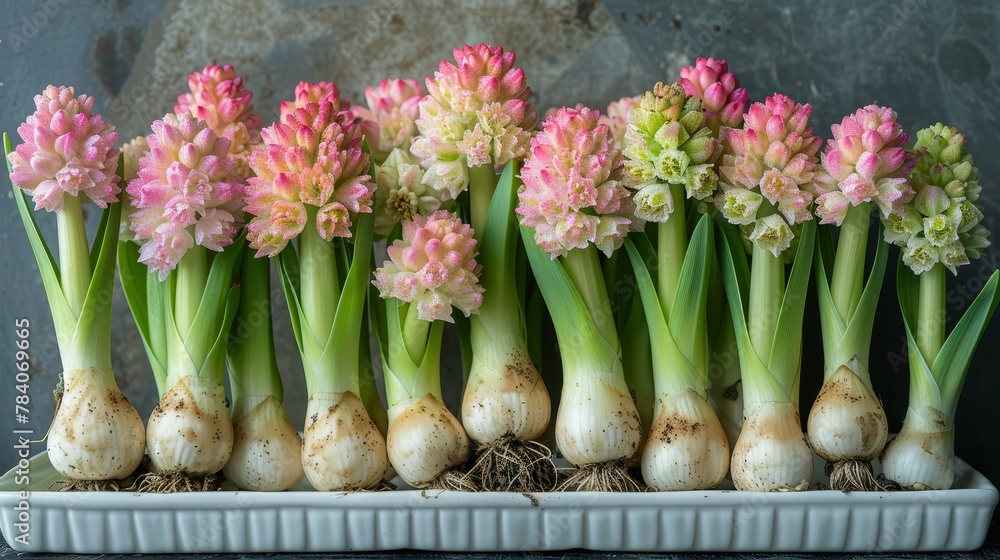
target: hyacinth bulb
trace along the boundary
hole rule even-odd
[[[821,223],[834,223],[841,225],[849,208],[867,202],[876,202],[883,217],[893,214],[902,215],[904,204],[910,202],[915,194],[907,179],[915,162],[913,155],[904,150],[909,137],[896,121],[897,116],[893,109],[871,105],[860,109],[852,115],[845,116],[841,124],[831,126],[833,135],[822,155],[822,169],[830,177],[822,181],[831,188],[816,198],[816,213],[821,219]]]
[[[477,242],[472,228],[448,211],[440,210],[427,217],[416,215],[413,219],[403,223],[402,239],[396,241],[387,249],[390,260],[374,272],[373,284],[379,289],[381,298],[395,298],[408,303],[414,303],[420,320],[427,321],[442,320],[454,323],[451,312],[453,306],[462,311],[467,317],[477,312],[483,298],[483,289],[479,282],[481,267],[475,260]]]
[[[395,149],[409,150],[412,140],[417,133],[416,120],[419,115],[419,104],[423,94],[420,82],[412,79],[383,79],[377,87],[367,87],[365,93],[367,107],[355,106],[351,108],[352,113],[360,119],[363,132],[373,150],[382,154],[388,153]]]
[[[886,478],[906,489],[919,490],[946,490],[951,488],[955,477],[954,434],[954,421],[942,412],[930,406],[915,408],[907,408],[902,429],[887,445],[880,460]]]
[[[530,93],[523,70],[514,67],[515,55],[500,47],[478,44],[453,50],[455,62],[442,61],[434,76],[426,80],[428,95],[419,102],[419,116],[416,122],[419,133],[410,150],[419,159],[426,170],[425,181],[436,189],[451,193],[452,199],[468,186],[468,168],[487,164],[504,165],[512,159],[522,157],[527,153],[529,140],[538,120],[538,111],[528,100]]]
[[[275,256],[306,227],[315,227],[322,239],[329,241],[336,237],[351,237],[352,213],[371,213],[371,201],[376,186],[369,174],[369,156],[363,151],[361,128],[354,122],[351,112],[341,109],[346,105],[336,98],[337,88],[331,84],[303,84],[296,87],[296,101],[282,107],[282,121],[262,130],[263,145],[255,149],[250,156],[250,165],[256,176],[249,179],[246,211],[253,216],[248,226],[247,237],[251,247],[257,250],[257,256]]]
[[[635,207],[625,183],[622,153],[615,145],[615,140],[608,126],[599,122],[599,113],[593,110],[563,108],[543,122],[543,129],[531,141],[531,152],[520,171],[523,185],[518,191],[519,203],[516,212],[520,217],[521,225],[534,228],[534,241],[553,258],[566,255],[569,250],[584,248],[592,244],[608,255],[621,246],[628,232],[641,226],[641,222],[635,218]]]
[[[812,135],[808,120],[812,109],[809,104],[801,105],[783,94],[775,94],[761,103],[754,103],[745,115],[743,128],[726,130],[726,153],[722,156],[720,192],[715,198],[716,206],[730,223],[741,225],[749,234],[749,239],[777,257],[790,247],[795,236],[793,227],[813,218],[809,208],[814,198],[817,156],[822,140]]]
[[[978,202],[981,190],[978,180],[978,170],[974,165],[972,156],[966,152],[966,138],[955,129],[939,123],[918,132],[914,150],[916,161],[911,176],[911,182],[916,195],[902,206],[901,212],[883,216],[886,241],[902,247],[903,262],[916,274],[921,274],[939,263],[957,275],[957,268],[981,256],[983,250],[990,245],[988,230],[981,224],[984,216],[982,205]]]
[[[624,140],[625,166],[636,191],[633,197],[637,216],[645,221],[665,222],[676,207],[684,203],[680,200],[673,200],[669,185],[683,185],[687,197],[702,200],[710,197],[715,193],[718,177],[711,161],[717,145],[712,130],[705,126],[704,112],[700,101],[686,95],[683,88],[677,84],[667,85],[658,82],[629,113],[629,124]]]
[[[235,404],[233,417],[234,443],[231,455],[223,470],[226,479],[241,489],[256,491],[283,491],[291,489],[299,483],[304,473],[301,457],[302,451],[302,439],[292,423],[282,402],[272,396],[260,397],[244,396]]]
[[[369,415],[361,399],[351,391],[339,393],[315,393],[311,395],[307,406],[304,444],[302,448],[301,457],[306,476],[315,489],[322,491],[338,491],[368,489],[381,483],[386,474],[389,465],[384,438]]]
[[[746,403],[744,425],[735,445],[731,459],[731,473],[734,484],[738,490],[763,492],[782,491],[802,491],[808,489],[812,477],[813,467],[812,454],[806,442],[801,426],[797,403],[790,401],[776,402],[766,401]]]
[[[118,387],[111,370],[99,371],[64,371],[64,390],[46,440],[46,448],[53,467],[61,474],[72,480],[101,481],[122,479],[132,474],[139,466],[145,451],[145,438],[142,418]]]
[[[217,252],[232,244],[243,222],[243,203],[244,187],[235,171],[237,162],[229,153],[230,140],[216,134],[205,122],[188,115],[168,114],[152,124],[153,134],[147,136],[148,150],[138,163],[137,177],[128,184],[127,191],[135,210],[130,216],[130,225],[136,240],[142,242],[139,261],[158,273],[161,281],[176,267],[185,253],[196,244]]]
[[[224,385],[210,379],[192,375],[180,378],[168,388],[150,415],[146,430],[147,448],[151,463],[160,472],[178,472],[198,476],[212,475],[223,469],[230,457],[234,444],[233,422],[230,417]]]
[[[743,126],[743,113],[749,98],[747,90],[741,87],[735,75],[729,71],[726,61],[703,57],[698,57],[695,66],[684,67],[680,71],[680,85],[687,95],[702,102],[706,124],[711,129],[718,134],[722,127],[737,128]]]
[[[76,95],[73,87],[59,87],[51,85],[33,99],[37,109],[17,129],[23,141],[9,157],[12,171],[9,177],[12,183],[31,195],[37,208],[55,212],[62,208],[65,194],[76,198],[82,194],[102,208],[118,200],[120,178],[116,175],[119,153],[115,126],[105,123],[101,115],[93,113],[94,98],[86,95]]]

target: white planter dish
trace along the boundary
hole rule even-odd
[[[308,490],[274,493],[233,491],[164,495],[124,493],[69,493],[45,491],[58,477],[43,454],[32,460],[27,544],[18,540],[19,491],[10,472],[0,480],[0,527],[7,542],[17,551],[80,553],[208,553],[329,552],[413,549],[432,551],[534,551],[578,549],[613,551],[667,551],[862,552],[971,550],[982,546],[999,493],[985,477],[959,460],[953,489],[946,491],[863,493],[828,491],[760,494],[725,490],[644,494],[542,493],[534,495],[403,490],[387,492],[323,493]]]

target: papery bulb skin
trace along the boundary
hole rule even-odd
[[[731,462],[731,471],[733,482],[738,490],[762,492],[783,491],[803,491],[808,489],[813,473],[813,458],[801,429],[797,404],[789,401],[775,402],[747,402],[744,425],[733,451]]]
[[[117,200],[120,191],[117,167],[120,150],[116,147],[117,135],[115,127],[104,122],[102,116],[92,112],[95,99],[86,95],[76,95],[72,87],[58,87],[51,85],[33,99],[37,110],[18,126],[18,133],[23,140],[9,156],[11,183],[31,195],[37,209],[60,211],[65,196],[77,197],[82,194],[103,209]]]
[[[644,482],[660,491],[699,490],[714,488],[724,479],[729,469],[729,447],[725,431],[706,397],[689,388],[672,394],[661,394],[655,405],[654,420],[641,457],[641,466]]]
[[[528,355],[525,342],[514,334],[507,334],[490,342],[488,346],[475,353],[463,400],[462,413],[463,424],[469,436],[480,445],[490,444],[505,436],[520,440],[532,440],[539,437],[545,430],[551,417],[551,403],[544,382]]]
[[[92,369],[87,371],[67,371],[64,375],[64,391],[46,440],[49,461],[59,473],[72,480],[98,481],[122,479],[132,474],[140,464],[145,450],[145,435],[141,417],[118,387],[110,370],[100,371]]]
[[[337,491],[371,489],[382,482],[389,466],[385,440],[365,408],[361,399],[351,391],[340,393],[317,393],[312,395],[308,401],[304,443],[301,456],[306,476],[315,489],[322,491]]]
[[[932,407],[927,406],[916,409],[908,408],[902,428],[897,436],[888,443],[881,458],[882,469],[886,478],[898,484],[904,489],[917,490],[946,490],[951,488],[955,477],[954,436],[954,423],[942,412]]]
[[[808,419],[808,434],[811,447],[821,458],[832,462],[850,459],[871,460],[879,456],[885,446],[888,435],[888,424],[882,405],[862,378],[845,365],[841,365],[823,385],[810,411]]]
[[[272,396],[260,397],[245,396],[234,407],[234,444],[230,458],[223,469],[224,477],[238,488],[253,491],[286,491],[296,486],[303,477],[302,454],[302,440],[287,414],[284,404]],[[242,414],[240,409],[247,409]]]
[[[399,476],[408,484],[416,488],[425,488],[431,486],[437,478],[448,470],[462,464],[469,455],[470,447],[469,438],[461,424],[440,400],[431,394],[420,397],[408,398],[392,405],[389,410],[390,423],[387,438],[387,446],[389,461]]]
[[[595,464],[630,460],[638,454],[642,436],[641,424],[638,411],[623,377],[619,375],[591,375],[568,375],[564,381],[556,422],[556,440],[559,452],[572,464],[579,467]]]
[[[169,388],[154,409],[147,424],[146,439],[148,452],[152,465],[160,472],[179,472],[189,475],[211,475],[217,473],[225,466],[233,450],[234,440],[233,424],[228,410],[224,385],[209,379],[196,376],[187,376],[174,380],[168,379],[167,384]]]

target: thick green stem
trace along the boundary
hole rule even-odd
[[[255,259],[252,251],[247,251],[243,257],[240,280],[241,288],[239,309],[233,325],[230,354],[231,384],[234,403],[243,395],[262,396],[273,396],[279,401],[283,399],[283,391],[275,355],[272,331],[270,292],[269,262],[266,258]]]
[[[400,305],[400,312],[403,316],[401,325],[402,337],[408,355],[414,364],[420,364],[423,360],[426,350],[431,322],[420,319],[416,307],[410,304]]]
[[[776,257],[769,251],[753,243],[751,270],[750,293],[747,319],[749,335],[754,349],[762,362],[767,365],[769,359],[784,291],[784,264],[780,257]]]
[[[857,307],[864,289],[864,272],[870,220],[870,202],[865,202],[850,208],[840,228],[836,254],[830,287],[833,300],[841,319],[847,324]]]
[[[666,222],[657,224],[658,239],[657,254],[657,291],[664,314],[668,321],[672,311],[688,242],[688,236],[684,203],[685,199],[685,191],[683,185],[671,184],[670,188],[675,207]]]
[[[578,291],[598,331],[604,338],[616,351],[620,351],[620,345],[607,291],[596,247],[591,244],[585,248],[571,250],[561,259],[565,270]]]
[[[319,347],[324,347],[330,335],[333,325],[340,294],[340,286],[334,242],[321,238],[315,226],[315,209],[310,209],[307,223],[300,237],[299,251],[300,269],[300,294],[305,322]]]
[[[946,275],[944,266],[938,262],[929,270],[919,275],[919,303],[917,337],[917,344],[924,358],[928,364],[933,364],[945,340],[946,320]]]
[[[182,339],[186,339],[197,315],[207,281],[209,272],[208,250],[204,247],[196,244],[189,249],[181,259],[177,267],[177,273],[175,295],[173,301],[175,322],[178,333]]]
[[[481,241],[485,228],[490,206],[499,178],[494,169],[493,164],[488,164],[477,166],[470,168],[469,198],[470,204],[470,222],[475,232],[475,238]]]
[[[79,197],[64,195],[63,207],[57,214],[58,244],[60,264],[60,283],[68,303],[74,314],[78,317],[82,311],[91,279],[90,257],[84,218],[82,208],[82,203]]]

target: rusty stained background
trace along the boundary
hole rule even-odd
[[[675,81],[679,69],[701,55],[725,58],[755,101],[778,90],[814,106],[813,125],[818,134],[829,137],[829,125],[857,108],[872,102],[894,106],[908,132],[941,121],[964,131],[981,171],[987,227],[996,227],[1000,212],[996,187],[1000,164],[993,154],[1000,143],[1000,44],[997,33],[1000,4],[986,0],[931,2],[927,0],[815,2],[764,0],[706,0],[698,3],[627,0],[530,1],[382,0],[376,2],[303,0],[53,0],[5,1],[0,26],[0,128],[11,133],[33,108],[31,97],[50,83],[70,85],[97,98],[97,109],[118,126],[121,141],[148,132],[149,123],[171,109],[188,73],[211,63],[233,63],[254,93],[255,109],[270,123],[299,80],[334,80],[348,98],[361,102],[363,89],[384,77],[427,77],[454,46],[478,42],[500,44],[516,52],[540,109],[580,102],[600,109],[621,96],[641,93],[657,81]],[[30,427],[43,434],[52,414],[51,390],[61,369],[43,289],[6,180],[0,198],[0,354],[7,362],[0,370],[13,372],[15,318],[31,319],[32,370]],[[996,424],[1000,381],[993,353],[1000,342],[1000,321],[993,321],[970,370],[958,416],[957,453],[996,480],[1000,480],[1000,454],[989,429]],[[905,411],[908,381],[905,344],[890,265],[876,322],[871,365],[876,388],[885,403],[892,429],[898,429]],[[119,289],[114,320],[114,363],[121,387],[145,417],[156,403],[155,389],[139,337]],[[290,411],[300,425],[305,398],[300,366],[280,289],[274,286],[277,347]],[[949,315],[953,323],[1000,261],[998,249],[949,280]],[[806,320],[801,401],[805,414],[821,382],[821,345],[817,310],[812,299]],[[0,433],[9,435],[15,426],[13,374],[0,375]],[[453,407],[462,392],[455,351],[443,377]],[[11,444],[0,446],[0,471],[16,462]],[[546,367],[557,367],[555,341],[548,340]],[[40,215],[45,236],[54,240],[55,220]],[[98,213],[91,208],[89,223],[96,227]]]

